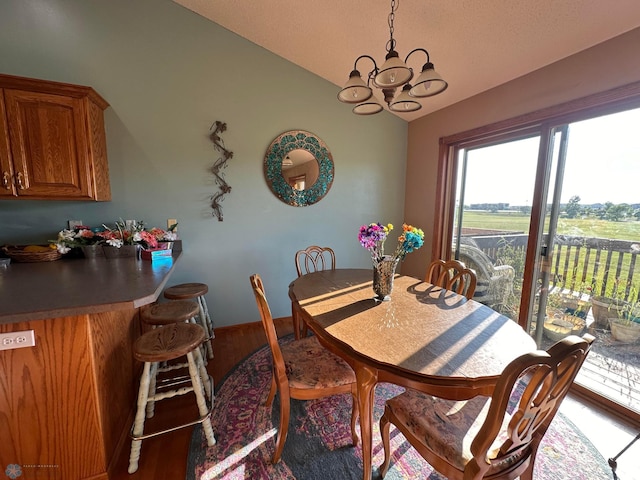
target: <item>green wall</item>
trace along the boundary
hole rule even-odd
[[[40,243],[53,238],[69,219],[79,219],[92,226],[122,218],[144,220],[148,226],[165,226],[167,218],[177,218],[185,252],[170,283],[200,281],[209,284],[208,302],[217,327],[259,320],[249,283],[249,274],[262,274],[274,317],[291,315],[286,287],[295,276],[294,252],[311,244],[328,245],[335,249],[340,267],[370,267],[369,255],[357,242],[357,227],[377,220],[402,225],[408,123],[386,112],[372,117],[358,117],[336,99],[339,88],[168,0],[2,0],[0,7],[0,73],[93,86],[110,104],[105,117],[113,201],[104,203],[12,200],[0,200],[0,244]],[[268,190],[263,175],[263,156],[272,139],[289,129],[309,130],[325,140],[335,161],[335,180],[327,196],[316,205],[300,208],[285,205]],[[223,201],[224,222],[213,218],[209,198],[218,191],[209,168],[219,157],[207,135],[215,120],[227,122],[227,130],[222,136],[226,147],[235,153],[224,173],[233,190]]]

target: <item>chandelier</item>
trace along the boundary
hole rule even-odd
[[[390,38],[386,45],[387,53],[384,64],[379,68],[374,58],[368,55],[360,55],[354,63],[354,67],[350,74],[349,79],[338,95],[338,99],[345,103],[354,104],[353,113],[360,115],[368,115],[375,114],[383,110],[382,106],[373,94],[372,85],[381,90],[389,109],[394,112],[411,112],[421,109],[422,105],[417,99],[436,95],[444,91],[449,86],[436,71],[430,60],[428,50],[421,48],[416,48],[409,53],[403,63],[395,49],[396,42],[393,36],[394,30],[394,21],[398,0],[391,0],[391,11],[388,18]],[[426,62],[423,66],[420,74],[413,85],[409,82],[413,79],[414,71],[406,65],[410,55],[420,51],[426,55]],[[365,84],[357,67],[359,60],[367,58],[373,63],[373,69],[367,73],[367,81]],[[396,89],[402,85],[401,91],[396,97]]]

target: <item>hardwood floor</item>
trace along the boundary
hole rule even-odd
[[[113,470],[115,480],[185,480],[186,465],[189,446],[193,427],[181,429],[171,433],[151,438],[143,441],[138,470],[132,474],[127,473],[129,458],[130,440],[128,440]],[[266,344],[266,338],[260,321],[254,323],[216,329],[213,345],[215,358],[209,361],[207,369],[214,380],[214,384],[218,385],[224,377],[236,364],[262,346]],[[145,422],[145,432],[153,431],[198,418],[198,412],[191,394],[176,398],[164,400],[156,406],[156,415]],[[293,332],[290,318],[275,319],[279,337]]]
[[[144,440],[138,471],[133,474],[128,474],[127,469],[130,444],[128,440],[113,470],[115,480],[185,480],[186,463],[192,428],[186,428],[168,434]],[[612,458],[634,438],[639,428],[574,395],[570,395],[561,406],[561,411],[587,435],[606,460]],[[217,385],[237,363],[267,342],[260,322],[216,329],[214,342],[215,358],[209,362],[208,369]],[[162,428],[198,417],[191,394],[183,397],[163,401],[156,407],[156,416],[146,422],[145,431]],[[640,454],[640,440],[617,459],[617,475],[620,480],[640,480],[637,458]],[[290,317],[275,320],[279,336],[292,333]]]

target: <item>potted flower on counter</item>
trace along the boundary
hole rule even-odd
[[[104,233],[101,229],[93,229],[88,226],[80,225],[72,229],[64,229],[59,232],[56,240],[52,242],[61,254],[68,254],[72,249],[77,248],[81,249],[85,257],[102,256],[102,246],[106,241]]]
[[[126,221],[120,220],[115,222],[115,228],[111,228],[103,224],[106,230],[103,234],[105,238],[105,242],[103,249],[107,258],[126,257],[134,257],[139,258],[141,248],[145,249],[156,248],[158,244],[156,237],[150,232],[145,230],[143,221],[133,220]]]
[[[152,228],[150,232],[156,239],[158,243],[158,248],[167,249],[172,249],[174,241],[178,240],[178,236],[176,231],[178,223],[173,224],[166,230],[156,227]]]

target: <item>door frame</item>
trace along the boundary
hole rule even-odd
[[[436,181],[436,196],[431,257],[433,261],[438,258],[451,259],[451,245],[453,241],[458,154],[461,149],[480,144],[500,143],[511,138],[520,137],[528,132],[534,132],[541,136],[539,154],[547,156],[545,150],[550,142],[550,133],[554,127],[640,107],[640,81],[512,118],[445,137],[439,139],[438,171]],[[531,293],[534,280],[533,273],[537,259],[535,254],[536,242],[529,242],[526,253],[525,276],[518,323],[525,329],[528,313],[534,302]],[[539,160],[536,172],[536,182],[532,203],[530,231],[531,238],[538,238],[543,226],[541,199],[546,196],[548,185],[538,179],[545,179],[545,164]],[[605,398],[579,385],[574,385],[573,391],[640,425],[640,414]]]

